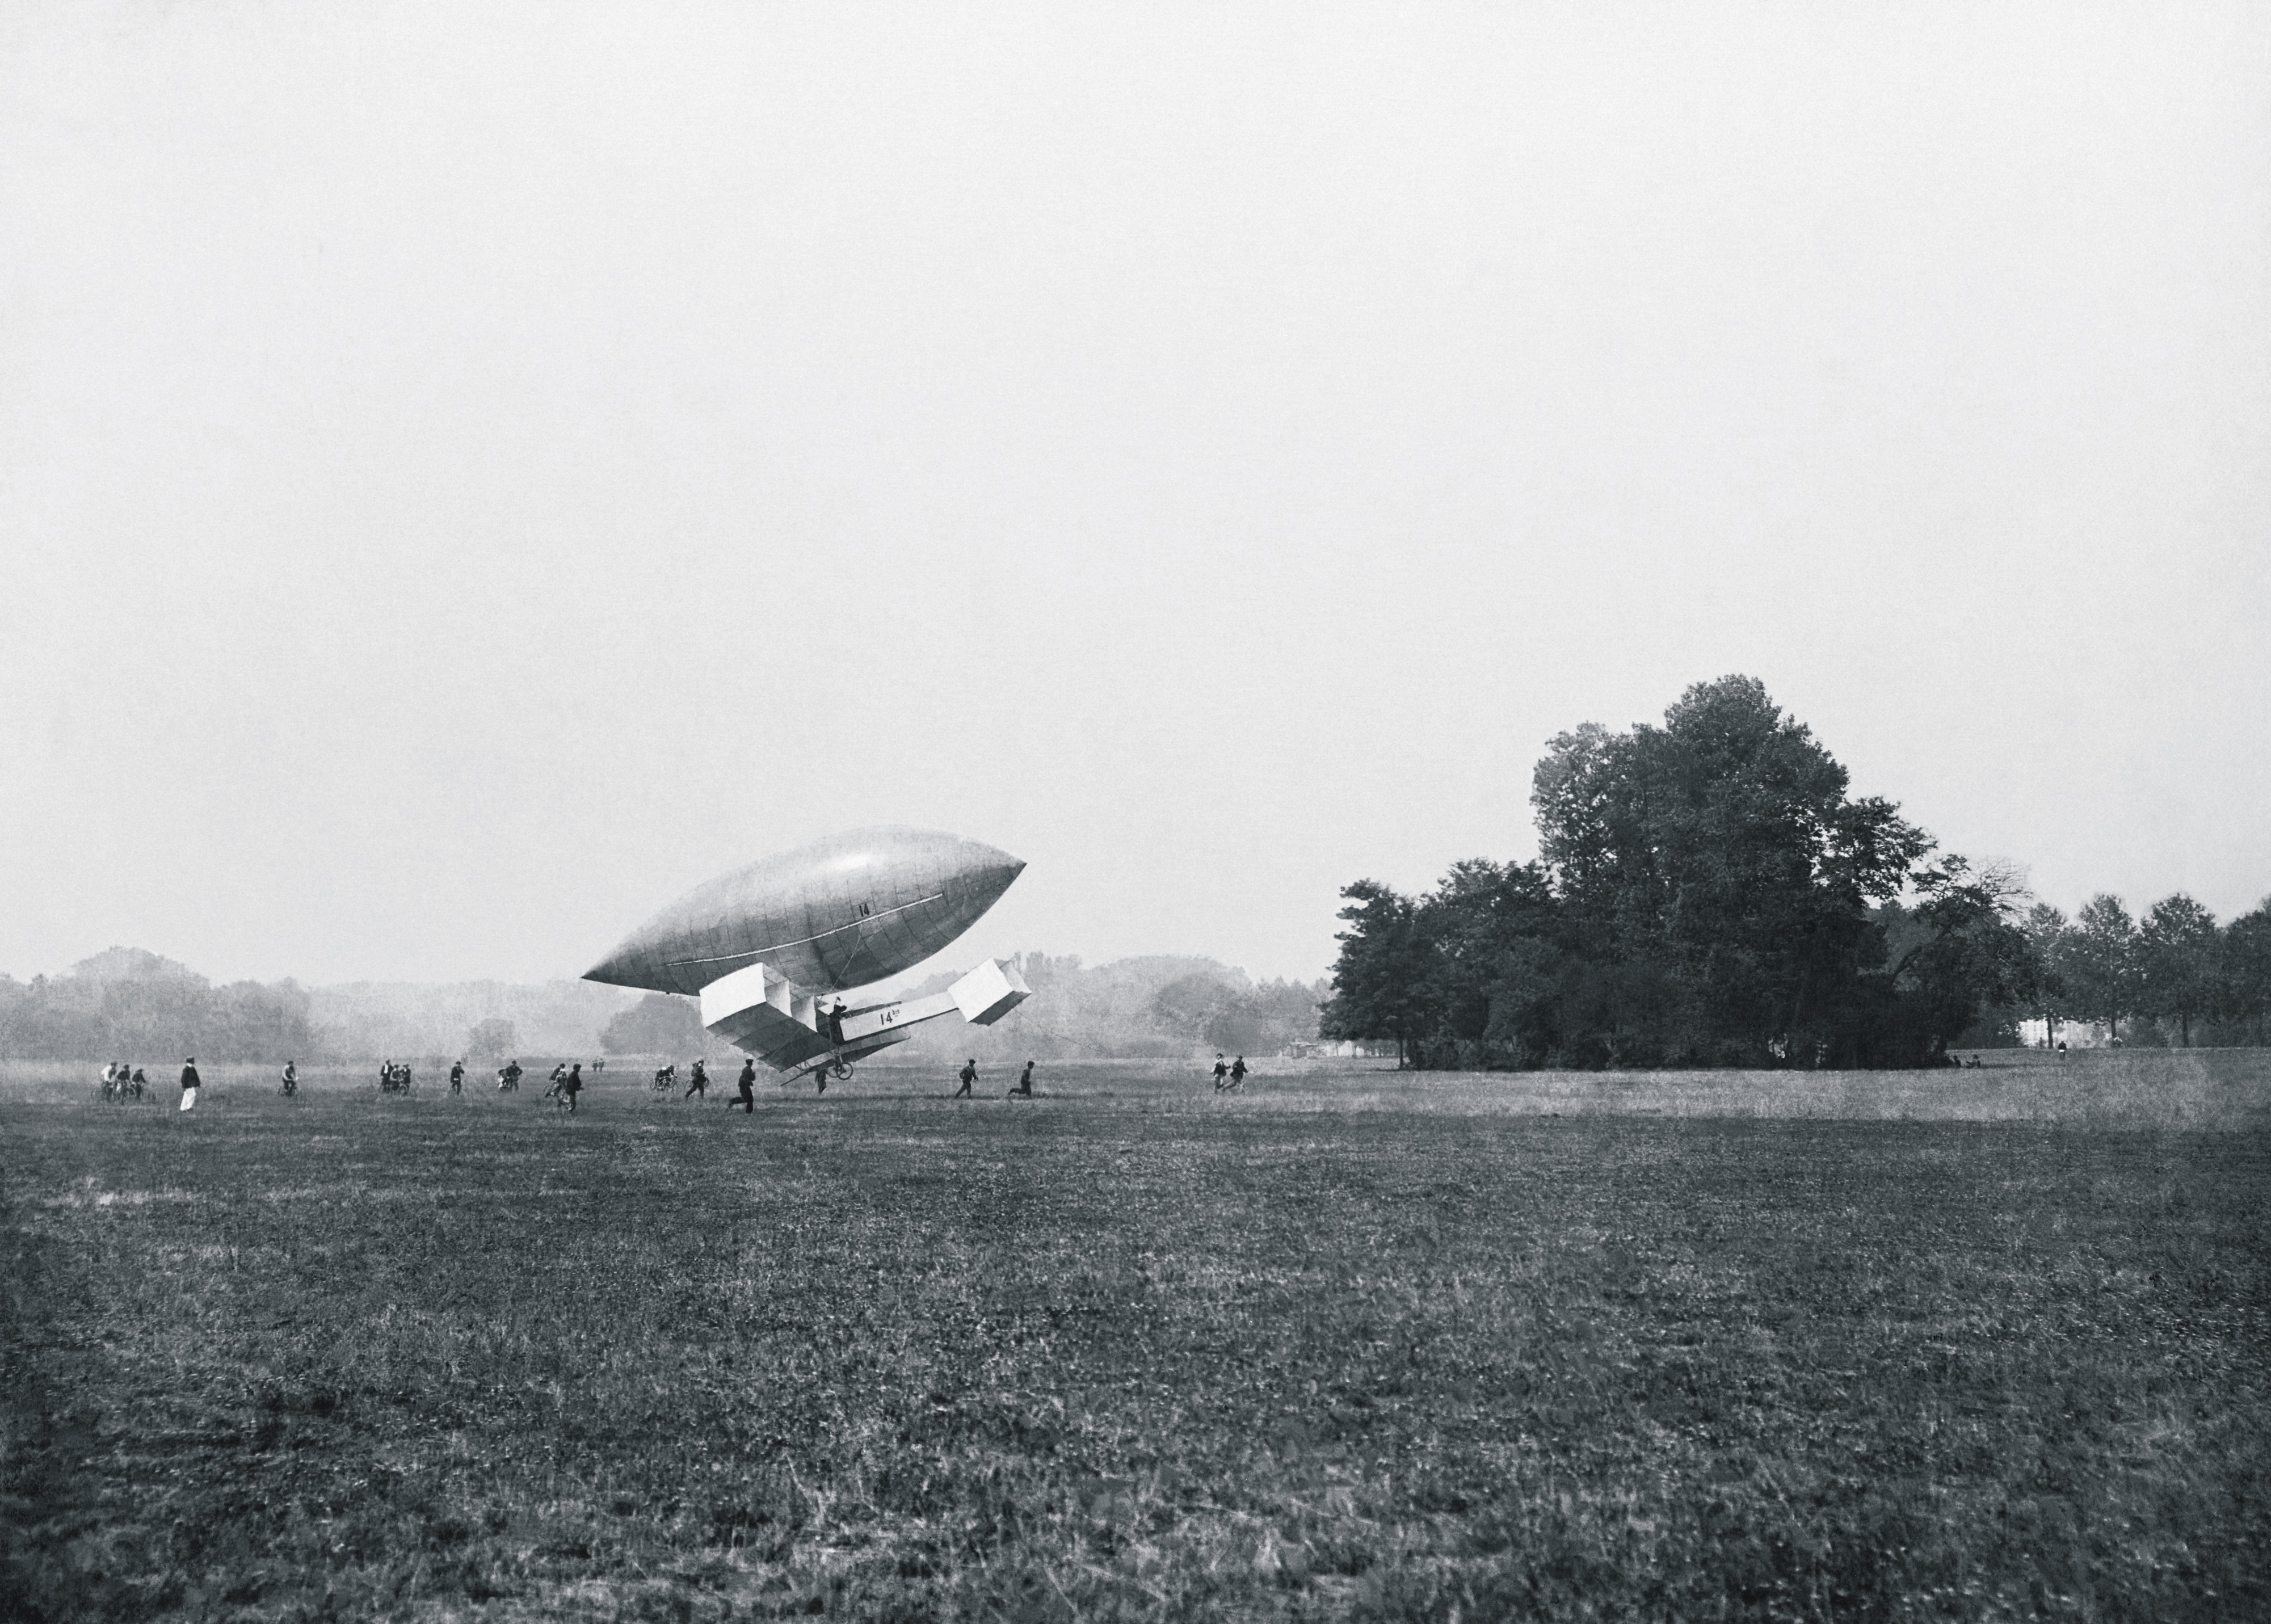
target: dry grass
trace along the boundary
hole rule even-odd
[[[0,1607],[32,1618],[719,1618],[831,1611],[873,1618],[2254,1618],[2271,1613],[2266,1076],[2243,1061],[2110,1056],[2054,1073],[1815,1080],[1724,1074],[1452,1079],[1292,1069],[1226,1100],[1155,1067],[1055,1068],[1054,1099],[949,1103],[945,1079],[877,1068],[823,1100],[764,1087],[756,1121],[656,1099],[613,1073],[571,1122],[536,1097],[381,1099],[357,1069],[281,1101],[259,1069],[212,1069],[199,1113],[98,1106],[75,1075],[0,1076],[7,1571]]]

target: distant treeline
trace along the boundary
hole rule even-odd
[[[172,961],[138,949],[112,949],[55,978],[39,976],[26,983],[0,974],[0,1059],[178,1061],[192,1054],[209,1061],[276,1061],[312,1056],[319,1048],[310,1018],[311,997],[294,981],[268,984],[245,981],[220,986]]]
[[[361,984],[308,990],[293,982],[217,985],[178,963],[138,949],[114,948],[56,976],[20,983],[0,975],[0,1058],[52,1060],[284,1061],[457,1057],[492,1065],[505,1058],[602,1054],[692,1057],[720,1044],[702,1027],[696,1000],[575,983]],[[1029,953],[1016,958],[1034,995],[994,1028],[972,1028],[953,1021],[919,1030],[908,1055],[974,1054],[980,1058],[1177,1057],[1211,1048],[1262,1055],[1315,1037],[1327,983],[1260,982],[1207,957],[1158,956],[1086,967],[1077,957]],[[942,990],[956,978],[949,972],[908,991],[910,995]]]
[[[1328,984],[1276,980],[1256,982],[1240,970],[1203,957],[1144,956],[1088,967],[1078,956],[1028,952],[1015,959],[1033,995],[994,1029],[948,1027],[919,1035],[917,1053],[964,1049],[982,1058],[1180,1058],[1214,1050],[1251,1055],[1272,1054],[1319,1036],[1319,1008],[1331,994]]]
[[[63,975],[21,982],[0,974],[0,1058],[48,1060],[130,1060],[299,1061],[591,1054],[602,1024],[631,997],[621,989],[564,981],[525,986],[490,982],[435,985],[366,984],[308,989],[291,980],[218,985],[184,965],[145,950],[120,947],[74,965]]]
[[[1410,1064],[1449,1068],[1741,1066],[1903,1067],[1944,1063],[1949,1047],[2007,1041],[2017,1020],[2031,1016],[2133,1022],[2131,1038],[2261,1035],[2271,995],[2271,904],[2223,927],[2188,897],[2167,898],[2136,925],[2112,897],[2096,898],[2074,923],[2028,900],[2020,877],[1947,853],[1884,799],[1849,799],[1847,771],[1752,678],[1734,676],[1690,688],[1664,720],[1617,734],[1591,723],[1553,739],[1532,778],[1541,857],[1534,863],[1458,862],[1430,894],[1410,898],[1368,879],[1347,887],[1326,1036],[1394,1039]]]
[[[1271,1054],[1318,1036],[1319,1008],[1330,991],[1325,982],[1254,981],[1240,971],[1208,958],[1180,956],[1143,956],[1090,968],[1076,956],[1028,952],[1013,958],[1033,995],[993,1027],[973,1027],[951,1019],[915,1029],[910,1042],[886,1052],[890,1059],[944,1060],[973,1056],[983,1062],[1087,1058],[1184,1058],[1213,1049],[1251,1055]],[[694,1000],[656,994],[614,1018],[600,1038],[607,1053],[690,1056],[718,1042],[703,1029]],[[942,973],[905,991],[907,997],[943,991],[958,972]]]
[[[2263,1046],[2271,1023],[2271,898],[2220,927],[2211,912],[2181,892],[2153,904],[2141,920],[2133,920],[2119,898],[2106,893],[2092,898],[2072,923],[2056,908],[2036,903],[2022,922],[2041,966],[2036,995],[2029,1006],[1997,1010],[2007,1028],[2018,1017],[2042,1019],[2051,1034],[2066,1021],[2101,1024],[2110,1038],[2151,1046]]]

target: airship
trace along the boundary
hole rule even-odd
[[[905,1040],[922,1024],[957,1014],[973,1024],[992,1024],[1031,994],[1014,965],[988,959],[942,992],[912,999],[863,998],[860,993],[946,950],[994,904],[1024,869],[1024,862],[993,846],[937,831],[888,826],[855,831],[760,859],[697,886],[637,927],[584,977],[596,982],[698,997],[705,1027],[790,1078],[811,1073],[847,1076],[851,1062]]]

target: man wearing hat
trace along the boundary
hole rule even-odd
[[[200,1081],[193,1056],[186,1058],[180,1077],[181,1097],[180,1111],[185,1113],[192,1110],[196,1104]]]

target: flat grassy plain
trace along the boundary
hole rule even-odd
[[[1955,1074],[1445,1076],[1271,1063],[1236,1097],[1152,1063],[1049,1067],[1042,1099],[949,1101],[946,1071],[872,1066],[823,1099],[761,1084],[756,1118],[651,1095],[627,1063],[568,1118],[525,1091],[381,1099],[361,1066],[278,1099],[266,1068],[212,1068],[198,1111],[95,1102],[92,1067],[0,1069],[1,1612],[25,1619],[720,1619],[828,1612],[873,1619],[2233,1618],[2271,1617],[2271,1055],[2100,1054]]]

